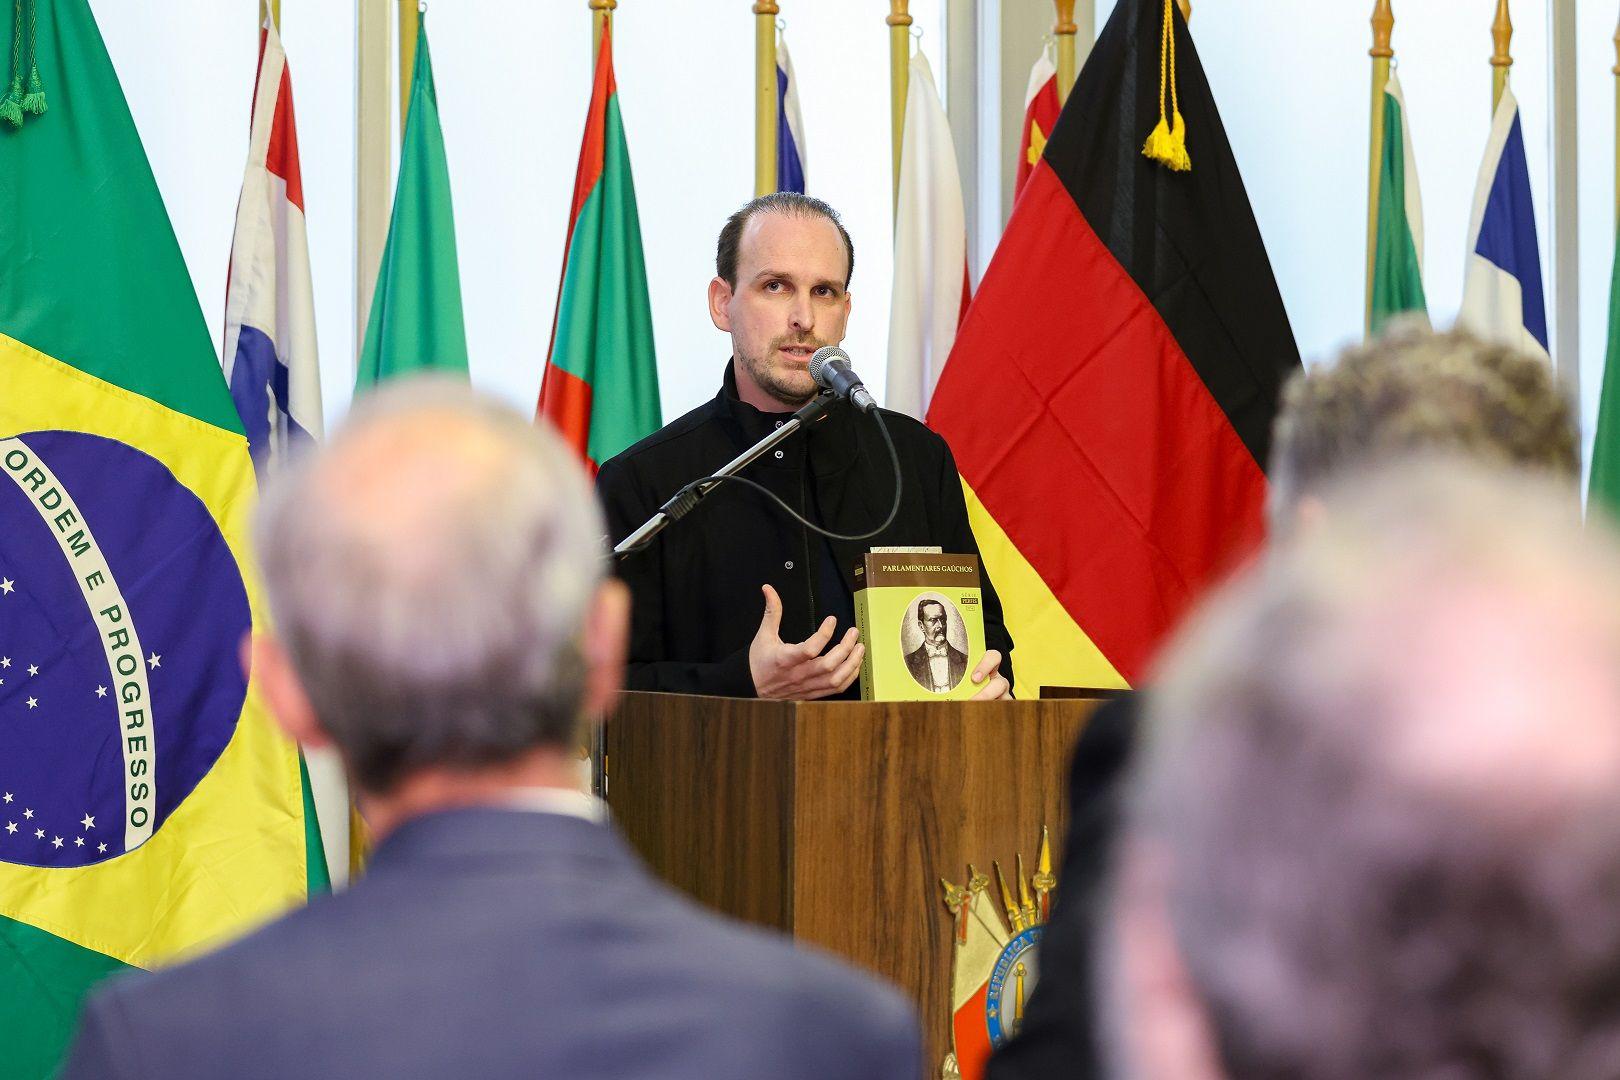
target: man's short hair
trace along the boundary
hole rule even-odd
[[[1322,515],[1216,598],[1170,652],[1148,704],[1148,745],[1129,812],[1131,835],[1163,856],[1173,934],[1230,1076],[1320,1078],[1478,1076],[1590,1080],[1615,1076],[1620,1044],[1620,673],[1620,544],[1603,525],[1582,526],[1577,497],[1564,484],[1451,459],[1374,471],[1324,499]]]
[[[916,618],[919,623],[926,621],[926,617],[924,613],[924,608],[931,605],[940,608],[942,618],[947,617],[947,610],[944,603],[936,599],[924,599],[918,603],[916,611]]]
[[[584,686],[580,639],[588,608],[603,575],[602,522],[584,472],[555,434],[459,383],[421,379],[381,388],[359,402],[335,438],[272,483],[258,516],[257,545],[276,630],[324,728],[363,788],[384,793],[413,771],[431,766],[474,767],[510,760],[534,747],[578,745]]]
[[[1547,470],[1572,481],[1578,476],[1579,459],[1574,414],[1546,360],[1457,331],[1440,334],[1408,322],[1365,344],[1345,349],[1334,363],[1296,374],[1284,388],[1273,444],[1269,484],[1273,522],[1285,525],[1300,497],[1313,494],[1350,469],[1417,452],[1451,452],[1496,463]]]
[[[768,213],[805,217],[822,217],[834,224],[845,247],[848,260],[845,285],[846,290],[852,279],[854,262],[853,243],[837,212],[827,203],[814,197],[792,192],[775,192],[757,197],[729,216],[719,235],[716,257],[716,274],[734,290],[738,287],[737,266],[741,236],[749,220],[757,214]]]

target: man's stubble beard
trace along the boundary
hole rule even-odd
[[[817,386],[805,370],[803,387],[791,386],[765,359],[750,356],[738,349],[737,354],[742,365],[758,388],[774,400],[796,409],[808,403],[818,392]],[[780,348],[791,345],[809,346],[812,350],[824,347],[826,343],[813,338],[799,338],[785,335],[772,340],[768,348],[767,356],[774,357]]]

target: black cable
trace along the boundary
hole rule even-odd
[[[873,409],[870,414],[875,420],[888,450],[895,478],[895,490],[892,505],[883,523],[869,532],[851,535],[833,532],[808,521],[773,492],[753,480],[739,475],[701,477],[683,486],[665,505],[670,524],[689,513],[707,493],[724,481],[740,483],[757,491],[776,504],[782,511],[808,529],[830,539],[851,542],[873,538],[885,531],[896,519],[901,503],[902,475],[897,450],[878,409]],[[656,534],[621,553],[621,557],[643,550],[658,538]]]

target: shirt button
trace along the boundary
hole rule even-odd
[[[793,561],[789,560],[784,563],[784,568],[791,571],[794,567]]]
[[[774,453],[775,458],[780,459],[784,458],[784,452],[781,450],[776,450]]]
[[[773,425],[777,428],[783,427],[784,421],[780,420],[776,420]]]

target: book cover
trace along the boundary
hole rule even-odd
[[[985,653],[979,562],[977,556],[924,553],[871,552],[855,569],[855,609],[860,638],[867,646],[860,677],[862,700],[883,701],[971,698],[978,690],[969,677]]]

